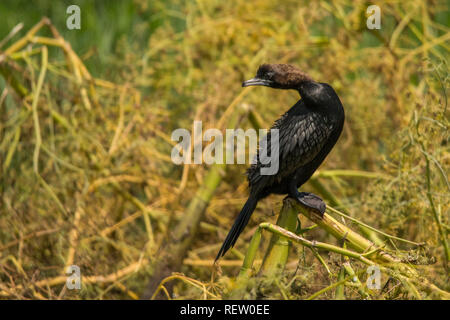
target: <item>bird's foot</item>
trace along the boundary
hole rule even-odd
[[[320,214],[323,217],[326,207],[326,205],[322,199],[316,195],[312,193],[304,192],[299,192],[296,198],[300,203],[309,208],[314,210]]]

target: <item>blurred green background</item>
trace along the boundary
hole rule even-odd
[[[82,0],[71,1],[67,0],[56,1],[46,0],[31,1],[21,0],[5,0],[0,3],[0,35],[5,36],[21,21],[24,25],[24,30],[28,29],[38,22],[43,16],[50,17],[53,23],[65,39],[70,42],[75,51],[81,55],[89,53],[90,59],[84,61],[94,75],[99,75],[106,71],[111,69],[111,63],[117,63],[117,54],[123,53],[123,47],[134,50],[144,50],[148,45],[149,38],[158,28],[170,26],[176,32],[185,31],[188,27],[188,12],[201,7],[203,1],[166,1],[124,0],[96,1]],[[326,41],[330,38],[335,38],[339,35],[331,30],[356,21],[344,21],[338,17],[346,12],[336,12],[336,15],[325,15],[307,27],[309,33],[320,40]],[[384,41],[365,28],[365,18],[361,17],[360,22],[360,36],[359,40],[361,48],[381,45]],[[436,5],[438,10],[433,10],[433,21],[443,26],[448,26],[450,22],[450,16],[447,10],[445,1],[429,1],[428,6]],[[66,26],[67,15],[66,10],[72,4],[78,5],[81,9],[81,30],[68,30]],[[382,20],[383,32],[387,34],[392,32],[396,21],[395,17],[382,14]],[[366,1],[356,1],[354,5],[343,1],[337,1],[347,13],[355,6],[368,6],[373,3]],[[410,41],[407,45],[414,47],[420,43],[420,39],[414,39],[414,31],[408,29],[403,32]],[[284,5],[274,6],[274,11],[281,11],[292,6],[295,2],[289,1]],[[260,11],[260,19],[270,19],[270,8]],[[220,9],[220,2],[208,0],[207,5]],[[445,31],[441,29],[430,29],[434,36],[442,35]],[[315,1],[301,1],[300,5],[305,8]],[[239,12],[228,12],[224,10],[222,16]],[[417,23],[417,31],[423,31],[421,25]],[[277,21],[279,27],[283,21]],[[332,1],[329,8],[333,10]],[[442,53],[443,48],[437,47]]]

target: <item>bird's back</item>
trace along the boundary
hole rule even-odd
[[[256,162],[247,171],[250,190],[253,193],[264,193],[264,189],[271,189],[265,196],[271,193],[286,193],[283,181],[296,173],[300,169],[312,163],[315,164],[313,171],[317,168],[334,145],[339,135],[342,128],[338,129],[338,124],[325,114],[320,112],[317,112],[305,106],[303,100],[300,100],[279,119],[276,121],[271,129],[278,129],[279,135],[279,167],[277,172],[273,175],[262,175],[260,169],[268,165],[261,163],[260,159],[261,151],[270,154],[271,142],[271,132],[264,138],[266,142],[263,148],[258,151]],[[313,163],[316,158],[325,152],[322,150],[327,151],[318,164]],[[278,190],[276,185],[281,185],[282,189]],[[336,131],[339,131],[335,139]]]

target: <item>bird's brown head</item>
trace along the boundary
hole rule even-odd
[[[313,80],[306,74],[296,67],[288,64],[262,64],[259,68],[255,77],[242,83],[242,87],[253,86],[266,86],[274,88],[285,89],[298,89],[300,85],[306,82],[313,82]]]

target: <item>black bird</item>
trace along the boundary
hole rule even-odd
[[[276,121],[271,129],[279,129],[279,165],[278,172],[272,175],[262,175],[260,170],[266,166],[260,162],[261,148],[256,154],[256,163],[251,165],[247,172],[249,187],[249,197],[234,223],[223,244],[217,256],[216,261],[221,257],[232,247],[247,224],[259,200],[271,194],[286,194],[296,199],[304,205],[318,212],[323,215],[326,206],[319,197],[311,193],[299,192],[298,188],[306,182],[320,165],[336,143],[342,131],[345,117],[343,107],[334,89],[329,84],[316,82],[296,67],[286,64],[263,64],[259,68],[255,77],[242,83],[242,87],[253,86],[265,86],[278,89],[293,89],[299,92],[301,99]],[[265,149],[270,150],[270,130],[266,137]]]

